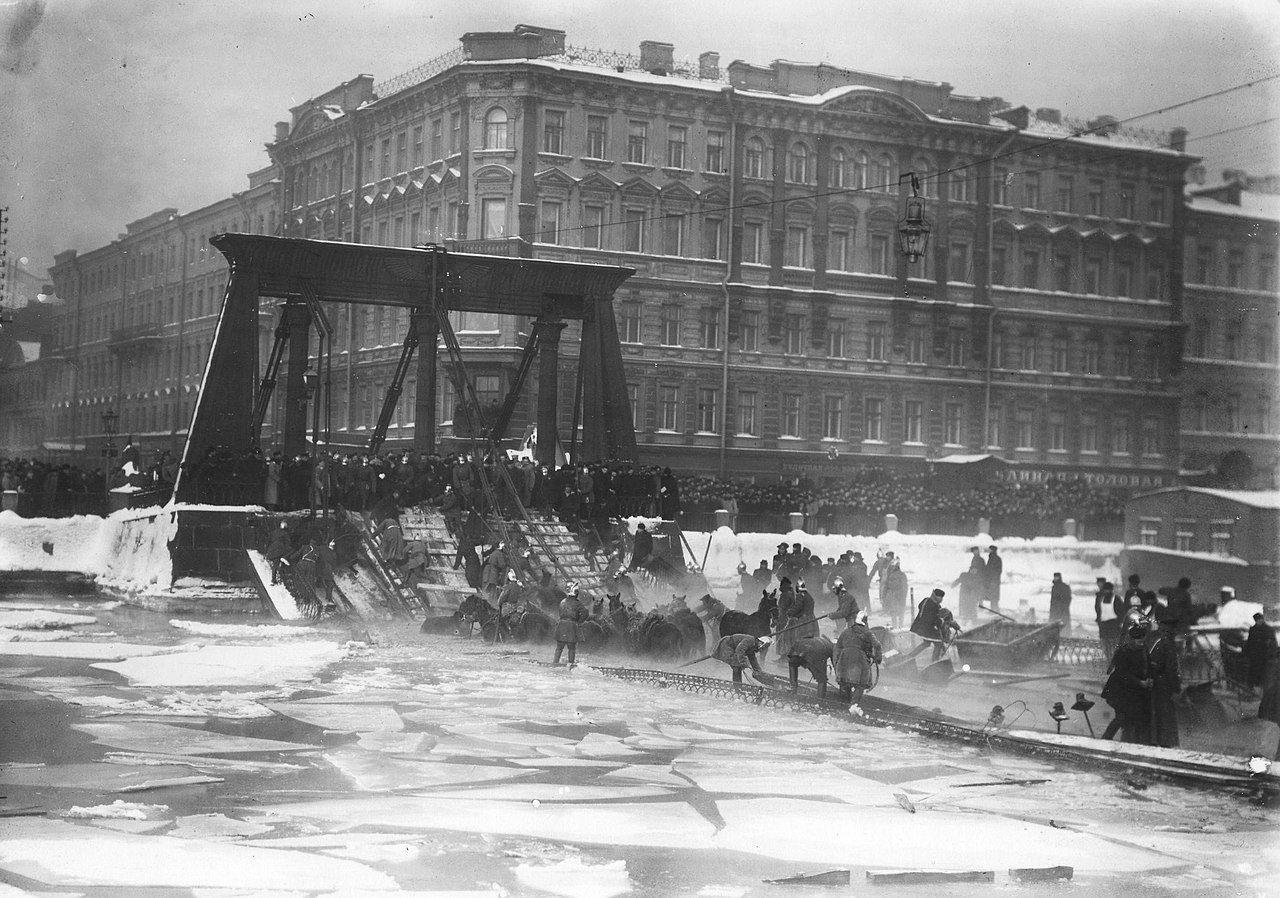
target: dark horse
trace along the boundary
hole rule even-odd
[[[772,633],[777,607],[777,591],[771,593],[765,589],[762,594],[758,609],[750,614],[739,611],[727,611],[720,619],[720,637],[743,633],[758,637]],[[762,660],[768,651],[767,647],[759,653]]]

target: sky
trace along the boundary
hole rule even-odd
[[[696,0],[494,0],[478,5],[417,0],[0,0],[0,206],[9,206],[9,254],[39,272],[62,250],[88,251],[112,241],[131,222],[166,207],[188,212],[247,188],[247,174],[270,163],[264,146],[292,107],[361,72],[383,81],[453,48],[467,31],[508,31],[519,22],[563,29],[571,45],[634,52],[645,38],[673,43],[677,61],[717,50],[723,65],[737,58],[764,66],[776,59],[829,63],[853,69],[950,83],[958,94],[992,96],[1085,119],[1104,113],[1126,118],[1280,73],[1280,4],[1274,0],[1060,0],[1051,4],[1037,0]],[[1187,151],[1202,156],[1211,175],[1231,166],[1255,173],[1280,173],[1280,121],[1256,124],[1280,116],[1280,79],[1134,122],[1161,131],[1180,124],[1191,132]],[[1202,140],[1197,137],[1243,126],[1232,134]]]

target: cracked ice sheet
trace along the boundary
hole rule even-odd
[[[257,645],[216,645],[161,658],[130,658],[122,662],[93,664],[98,668],[115,671],[136,685],[161,686],[257,686],[278,684],[290,680],[308,680],[325,667],[347,656],[345,650],[332,643],[308,642],[295,644]]]
[[[201,772],[193,766],[167,765],[135,767],[109,763],[83,763],[32,767],[0,767],[0,785],[91,790],[114,792],[133,789],[148,782],[196,776]],[[218,778],[207,777],[206,782],[221,782]]]
[[[499,786],[440,792],[433,791],[430,797],[484,800],[501,800],[555,802],[581,802],[612,801],[669,796],[673,793],[668,789],[655,786],[624,785],[586,785],[543,783],[517,783]]]
[[[71,614],[43,609],[31,609],[15,610],[6,608],[0,610],[0,628],[16,630],[32,630],[59,629],[98,623],[96,616],[80,614]]]
[[[132,835],[49,820],[18,818],[6,822],[6,838],[0,842],[0,869],[53,886],[111,886],[127,888],[162,887],[324,891],[338,887],[395,891],[398,883],[385,874],[358,863],[301,852],[147,835]]]
[[[346,733],[398,732],[404,729],[403,721],[393,708],[384,704],[325,704],[315,705],[291,702],[272,702],[263,704],[272,711],[299,721],[331,731]]]
[[[727,824],[714,839],[717,848],[747,852],[793,862],[831,864],[874,869],[987,870],[1023,867],[1073,866],[1078,874],[1132,872],[1169,867],[1171,858],[1082,833],[988,815],[926,811],[912,815],[898,808],[863,807],[856,810],[837,804],[790,799],[765,798],[716,802]]]
[[[381,796],[367,799],[314,801],[260,807],[255,810],[271,815],[328,821],[339,830],[378,826],[409,830],[446,830],[516,836],[572,843],[695,850],[713,848],[714,825],[684,802],[619,803],[606,805],[544,804],[536,808],[529,802],[446,799],[422,796]],[[772,825],[772,821],[761,821],[762,826]]]
[[[1264,830],[1253,829],[1221,833],[1204,832],[1182,833],[1154,830],[1126,822],[1122,824],[1100,823],[1089,827],[1088,834],[1106,841],[1161,853],[1182,863],[1194,863],[1235,874],[1247,872],[1252,875],[1267,874],[1280,874],[1280,839],[1275,828]],[[1248,859],[1249,872],[1240,869],[1242,857]],[[1171,822],[1178,819],[1172,811],[1163,817]]]
[[[520,864],[513,869],[519,882],[535,889],[567,898],[611,898],[631,892],[632,885],[624,859],[601,864],[586,864],[580,858],[572,857],[553,864]]]
[[[350,779],[358,790],[369,792],[387,792],[431,788],[443,786],[460,786],[472,783],[519,779],[531,776],[535,771],[507,767],[449,763],[432,760],[405,760],[388,757],[382,753],[346,748],[324,754],[324,758]]]
[[[172,646],[145,645],[117,642],[96,643],[60,641],[43,643],[37,642],[0,642],[0,655],[77,659],[110,661],[116,659],[127,659],[170,654],[182,651]]]
[[[673,772],[687,776],[703,791],[733,795],[752,795],[811,796],[839,800],[847,804],[887,807],[896,806],[893,790],[881,783],[855,775],[830,764],[796,760],[729,758],[702,760],[688,760],[678,757],[673,763]]]
[[[138,721],[127,723],[107,723],[73,724],[72,728],[87,733],[97,742],[130,751],[144,753],[150,752],[181,755],[215,755],[266,752],[293,752],[314,749],[312,745],[222,734],[159,723]]]

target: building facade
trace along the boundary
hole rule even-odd
[[[60,256],[52,275],[70,313],[54,344],[78,360],[58,382],[58,438],[100,439],[99,406],[119,403],[122,430],[171,441],[183,433],[226,271],[206,237],[222,229],[393,245],[429,243],[635,268],[615,305],[641,459],[711,473],[838,479],[864,466],[923,471],[931,459],[987,453],[1011,461],[1006,477],[1030,481],[1080,472],[1101,483],[1136,488],[1171,483],[1182,461],[1180,399],[1184,310],[1186,134],[1136,131],[1103,116],[1084,122],[990,98],[959,96],[949,84],[890,78],[827,65],[720,63],[714,52],[676,65],[672,45],[645,40],[636,55],[574,49],[559,30],[518,26],[513,32],[468,34],[446,55],[382,84],[363,74],[293,109],[268,148],[273,164],[245,194],[184,217],[160,212],[100,251]],[[389,308],[334,308],[334,440],[357,446],[373,427],[409,322]],[[513,380],[531,322],[500,315],[466,315],[454,320],[482,401],[501,397]],[[897,248],[911,172],[916,175],[933,233],[925,257],[911,265]],[[572,326],[561,344],[561,440],[568,443],[577,377]],[[412,438],[415,383],[411,375],[388,433],[390,446]],[[443,446],[460,439],[456,399],[446,389],[436,403]],[[513,432],[533,419],[528,398],[516,410]],[[263,311],[263,340],[268,340],[274,311]]]
[[[1280,483],[1280,437],[1275,418],[1275,395],[1280,383],[1280,354],[1277,347],[1277,326],[1280,322],[1280,295],[1277,291],[1277,261],[1280,250],[1280,177],[1258,178],[1230,169],[1218,183],[1190,183],[1188,193],[1189,214],[1185,259],[1187,341],[1184,357],[1182,424],[1183,469],[1189,477],[1237,488],[1276,488]]]

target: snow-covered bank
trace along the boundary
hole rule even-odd
[[[172,583],[172,568],[168,546],[177,530],[177,507],[120,510],[105,518],[93,516],[76,516],[68,518],[23,518],[10,511],[0,512],[0,570],[73,572],[95,577],[100,583],[127,592],[139,591],[150,587],[167,588]]]

